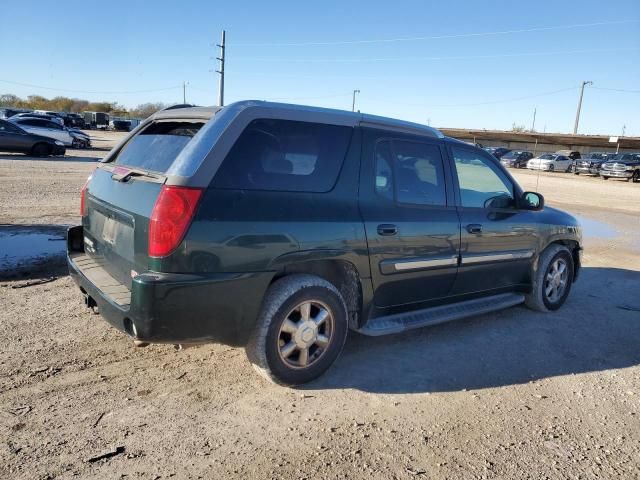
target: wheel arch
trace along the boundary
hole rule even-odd
[[[581,267],[581,254],[582,248],[578,240],[572,239],[555,239],[545,246],[545,247],[541,252],[541,254],[550,247],[554,245],[561,245],[567,247],[571,253],[574,265],[574,270],[573,281],[577,280]]]
[[[308,274],[317,276],[327,281],[336,287],[342,296],[348,309],[350,328],[358,328],[361,317],[363,302],[363,290],[360,275],[355,265],[349,261],[340,259],[315,259],[304,261],[294,262],[283,266],[276,272],[271,281],[273,283],[282,278],[294,274]]]

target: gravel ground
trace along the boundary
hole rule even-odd
[[[77,289],[56,262],[38,262],[0,281],[0,468],[0,478],[33,479],[68,478],[215,478],[526,479],[565,479],[640,478],[640,185],[569,175],[515,171],[515,175],[526,189],[538,187],[549,203],[579,215],[585,226],[585,266],[565,307],[553,314],[541,314],[519,307],[462,321],[387,337],[370,338],[352,334],[339,361],[323,378],[301,389],[289,389],[268,384],[254,373],[241,349],[209,344],[182,350],[156,345],[141,349],[84,308]],[[0,153],[0,232],[45,232],[55,237],[61,226],[78,222],[78,192],[86,177],[119,134],[93,132],[98,149],[70,152],[71,158],[45,160]]]

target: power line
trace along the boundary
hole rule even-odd
[[[458,104],[423,104],[403,102],[397,102],[389,100],[384,100],[374,99],[373,102],[384,103],[390,103],[411,106],[416,106],[426,108],[442,108],[463,107],[487,105],[514,102],[534,98],[552,95],[563,92],[580,89],[580,87],[573,86],[561,89],[529,95],[504,99],[481,102]]]
[[[474,55],[451,56],[413,57],[399,57],[361,58],[339,59],[335,58],[317,59],[289,59],[282,57],[261,57],[239,56],[233,58],[239,59],[257,61],[297,63],[352,63],[373,62],[396,61],[431,61],[454,60],[485,59],[506,58],[555,55],[569,55],[580,54],[607,53],[625,51],[640,51],[640,48],[616,48],[612,49],[594,49],[534,52],[496,54]]]
[[[610,91],[620,92],[629,93],[640,93],[640,90],[631,90],[625,89],[611,88],[599,87],[591,86],[590,88],[592,89]]]
[[[20,86],[55,91],[87,94],[129,94],[146,93],[170,90],[181,88],[184,86],[180,85],[155,89],[151,89],[128,91],[91,91],[87,90],[65,89],[49,87],[18,82],[0,79],[0,82]]]
[[[360,44],[385,43],[431,40],[459,38],[480,37],[546,31],[571,29],[625,24],[638,22],[640,20],[615,20],[610,21],[565,25],[560,25],[539,27],[535,27],[489,32],[478,32],[429,36],[401,37],[397,38],[356,40],[334,41],[310,42],[278,43],[240,43],[231,45],[237,47],[267,47],[330,46]]]

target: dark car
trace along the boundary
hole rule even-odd
[[[523,304],[540,311],[556,310],[564,303],[580,268],[581,229],[573,216],[545,206],[541,194],[523,191],[496,158],[482,150],[445,136],[430,127],[366,114],[257,101],[243,101],[220,108],[189,108],[160,111],[149,118],[99,165],[81,191],[82,224],[68,231],[68,266],[89,307],[96,308],[109,323],[138,342],[183,343],[217,342],[244,347],[250,360],[264,376],[283,384],[298,384],[317,378],[337,359],[350,329],[366,335],[390,334]]]
[[[576,161],[574,173],[578,175],[581,173],[586,174],[599,175],[601,165],[613,157],[616,154],[599,152],[591,152],[581,159]]]
[[[512,150],[502,156],[500,159],[501,164],[508,167],[517,168],[526,168],[528,161],[533,157],[533,153],[528,151],[520,151]]]
[[[601,165],[600,176],[605,180],[611,177],[614,178],[621,178],[635,183],[640,182],[640,153],[620,153],[610,158],[608,158],[606,162]]]
[[[18,152],[36,156],[59,155],[64,155],[66,150],[62,142],[49,138],[29,133],[13,123],[5,120],[0,120],[0,151],[11,152]]]
[[[483,149],[492,155],[496,158],[499,159],[506,154],[511,151],[510,149],[502,147],[486,147]]]
[[[119,119],[115,120],[112,120],[111,122],[113,130],[118,131],[130,131],[131,129],[131,122],[128,120],[124,120]]]

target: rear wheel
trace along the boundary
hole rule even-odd
[[[549,165],[548,170],[551,172],[555,171],[554,170],[554,165]]]
[[[308,382],[320,376],[332,365],[339,355],[345,343],[348,327],[348,317],[346,305],[338,290],[330,283],[314,275],[296,274],[279,279],[267,291],[256,327],[245,349],[248,357],[256,370],[268,380],[284,385],[294,385]]]
[[[607,176],[602,176],[603,180],[608,180],[609,177]]]
[[[570,292],[574,276],[574,267],[572,254],[566,246],[555,244],[548,247],[540,256],[538,260],[538,268],[535,274],[532,290],[525,298],[526,305],[531,309],[544,312],[557,310],[563,305]]]
[[[31,152],[33,156],[41,157],[50,155],[51,151],[51,147],[48,144],[44,143],[39,143],[35,145],[32,148]]]
[[[636,170],[633,175],[632,178],[633,183],[637,183],[640,182],[640,170]]]

